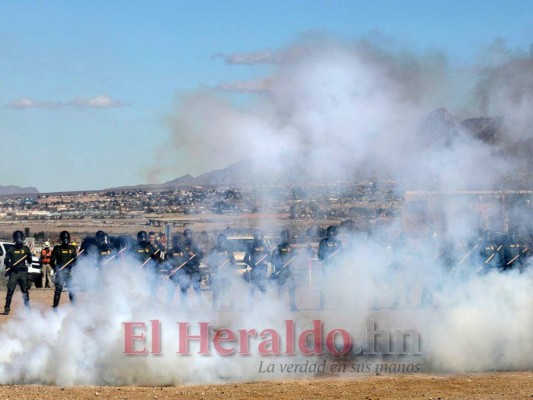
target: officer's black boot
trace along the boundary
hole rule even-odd
[[[23,299],[24,305],[28,310],[30,307],[30,303],[29,292],[25,292],[24,294],[23,292]]]
[[[69,292],[69,299],[72,304],[75,304],[76,301],[76,297],[74,292],[70,291]]]
[[[8,289],[6,296],[6,302],[5,304],[4,315],[8,315],[10,311],[10,305],[12,300],[13,292],[14,294],[14,289]]]
[[[58,306],[60,301],[61,293],[61,292],[56,290],[54,293],[53,308],[56,309],[57,309]]]

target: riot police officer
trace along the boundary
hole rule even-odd
[[[189,279],[183,268],[187,262],[188,258],[183,248],[183,243],[179,234],[175,234],[172,238],[172,246],[165,254],[165,271],[169,280],[167,287],[167,302],[169,305],[172,303],[176,289],[179,285],[182,301],[184,301],[189,283],[188,282]]]
[[[497,240],[491,231],[485,231],[484,235],[483,244],[480,250],[481,265],[476,272],[483,274],[488,272],[492,270],[498,270],[501,266],[503,262],[504,256],[503,249],[503,245],[500,240]]]
[[[154,265],[160,261],[160,250],[156,249],[149,243],[148,236],[146,231],[139,231],[137,234],[137,241],[132,247],[131,251],[133,254],[134,258],[140,262],[140,267],[145,267],[151,260],[154,261]]]
[[[209,252],[207,264],[208,264],[210,271],[210,285],[212,289],[212,301],[213,309],[219,309],[221,305],[221,301],[224,291],[229,289],[231,285],[232,275],[231,267],[236,264],[235,259],[231,250],[228,246],[227,236],[222,233],[218,235],[216,244]]]
[[[200,285],[202,278],[200,267],[200,262],[203,258],[204,254],[194,239],[192,230],[188,228],[183,231],[184,240],[183,243],[183,248],[187,257],[188,257],[187,261],[183,268],[189,279],[190,284],[201,302],[202,300],[201,287]],[[187,291],[183,292],[183,287],[181,292],[186,295]]]
[[[95,237],[86,237],[83,241],[80,248],[79,255],[85,257],[93,257],[94,259],[98,259],[99,247],[99,242],[101,242],[102,238],[105,234],[105,232],[101,230],[96,232]]]
[[[166,252],[166,248],[153,231],[150,231],[148,234],[149,241],[153,248],[160,251],[160,255],[162,258],[165,252]]]
[[[134,257],[140,262],[139,268],[142,268],[149,273],[148,281],[152,296],[156,297],[158,284],[160,261],[161,263],[161,253],[159,249],[155,249],[149,242],[146,231],[139,231],[137,235],[137,242],[133,245],[131,250]]]
[[[244,256],[244,261],[248,266],[245,276],[246,280],[251,284],[250,289],[250,296],[253,297],[255,289],[259,289],[262,293],[266,293],[266,280],[268,268],[267,263],[270,252],[265,245],[261,231],[255,230],[253,237],[253,241]]]
[[[112,245],[108,234],[102,231],[97,237],[97,263],[98,267],[102,267],[108,260],[111,260],[114,255],[114,250]]]
[[[52,308],[56,309],[59,304],[62,290],[65,284],[69,294],[70,303],[75,303],[75,293],[72,286],[72,270],[75,265],[77,254],[76,248],[70,244],[71,237],[69,231],[63,231],[60,233],[59,240],[60,244],[54,247],[51,257],[51,266],[54,270],[55,288]]]
[[[29,308],[28,275],[27,271],[32,262],[32,255],[30,249],[24,245],[24,236],[22,232],[18,230],[13,233],[13,240],[15,244],[7,250],[4,261],[5,267],[5,273],[8,278],[6,301],[4,311],[4,315],[8,315],[10,311],[10,307],[13,294],[18,284],[22,294],[25,307]]]
[[[336,238],[337,230],[335,226],[332,225],[327,227],[325,237],[319,242],[318,257],[321,263],[322,279],[322,287],[320,291],[319,309],[324,309],[325,303],[325,286],[329,271],[334,261],[334,257],[337,255],[341,248],[341,244]]]
[[[287,286],[289,294],[290,306],[290,311],[297,311],[298,309],[296,305],[296,283],[291,268],[296,256],[290,244],[290,239],[288,230],[283,230],[280,234],[280,242],[272,254],[271,259],[271,263],[275,268],[271,276],[277,285],[278,289],[278,296],[282,296],[285,285]]]
[[[507,246],[507,251],[504,252],[504,262],[500,270],[502,272],[513,269],[523,270],[523,266],[525,263],[525,254],[524,250],[526,247],[520,240],[516,231],[510,230],[507,236],[508,237]]]

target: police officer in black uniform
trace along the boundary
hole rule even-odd
[[[296,305],[296,283],[291,270],[291,265],[293,265],[296,256],[290,244],[290,238],[288,230],[283,230],[280,234],[280,242],[272,254],[271,259],[271,263],[275,268],[271,276],[277,285],[278,289],[278,296],[282,296],[285,286],[287,286],[289,294],[290,306],[290,311],[297,311],[298,309]]]
[[[150,243],[146,231],[139,231],[137,235],[137,242],[133,245],[131,250],[134,257],[139,261],[139,268],[143,268],[144,270],[149,272],[149,283],[152,294],[155,297],[157,293],[158,280],[159,276],[159,271],[161,260],[161,252],[159,249],[155,249]]]
[[[161,242],[153,231],[150,231],[148,234],[149,241],[153,248],[160,251],[160,256],[161,258],[166,251],[166,248]]]
[[[480,251],[481,265],[478,269],[478,273],[484,274],[490,271],[498,271],[504,263],[504,244],[501,239],[501,235],[494,234],[487,230],[484,235],[483,245]]]
[[[335,261],[334,258],[337,255],[341,248],[341,244],[336,238],[337,230],[335,226],[331,225],[326,230],[326,236],[319,242],[318,257],[321,263],[322,277],[322,287],[320,291],[319,309],[324,309],[325,303],[325,292],[324,287],[330,271],[329,270]]]
[[[225,290],[229,290],[233,273],[231,269],[236,264],[235,259],[231,250],[228,246],[227,236],[222,233],[218,235],[216,245],[209,252],[207,264],[208,264],[210,271],[210,285],[212,289],[212,301],[213,309],[219,309],[221,306],[221,300]]]
[[[98,260],[99,246],[100,241],[101,242],[102,238],[105,234],[105,232],[101,230],[96,232],[95,237],[86,237],[83,241],[80,248],[79,255],[81,257],[92,257]]]
[[[71,237],[69,231],[63,231],[60,233],[59,240],[60,244],[55,246],[51,255],[51,266],[54,271],[55,289],[52,308],[56,309],[59,304],[62,290],[64,285],[66,285],[69,295],[70,303],[75,303],[75,293],[72,287],[72,271],[76,261],[77,255],[77,251],[75,247],[70,244]]]
[[[32,255],[30,249],[24,245],[24,236],[22,232],[18,230],[13,233],[13,240],[15,244],[7,250],[4,261],[5,267],[5,273],[8,278],[6,301],[4,311],[4,315],[8,315],[10,311],[10,307],[13,294],[18,283],[22,294],[25,307],[29,308],[28,275],[27,271],[32,262]]]
[[[201,287],[200,285],[202,277],[200,266],[200,262],[203,258],[204,254],[194,239],[192,230],[188,228],[183,231],[184,238],[183,247],[188,260],[183,268],[189,279],[190,284],[201,302],[202,300]],[[182,294],[187,294],[187,290],[183,291],[184,288],[182,286]],[[187,288],[191,286],[187,286]]]
[[[188,287],[186,283],[189,279],[183,268],[185,265],[188,258],[183,248],[182,240],[180,234],[175,234],[172,238],[172,246],[165,254],[165,271],[168,277],[167,294],[167,302],[169,305],[172,303],[176,289],[179,286],[182,299],[186,296],[187,289]]]
[[[269,260],[270,251],[265,245],[261,231],[255,230],[253,237],[253,241],[246,253],[243,261],[248,265],[248,269],[245,274],[246,280],[251,284],[250,289],[250,296],[253,297],[255,289],[259,289],[262,293],[266,293],[266,281],[268,268],[267,263]]]
[[[160,251],[156,249],[149,243],[148,236],[146,231],[139,231],[137,235],[137,242],[132,246],[131,251],[135,259],[140,263],[140,267],[146,268],[151,261],[155,261],[151,266],[153,270],[155,264],[160,260]]]
[[[522,270],[525,259],[525,254],[524,250],[526,247],[520,240],[516,231],[510,230],[507,236],[508,237],[507,244],[507,248],[503,255],[505,255],[504,262],[500,270],[502,272],[509,270],[516,269]]]
[[[97,266],[101,268],[102,266],[114,256],[115,251],[112,245],[108,234],[102,231],[97,237]]]

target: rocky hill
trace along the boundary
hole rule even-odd
[[[0,195],[5,195],[26,194],[36,194],[40,192],[34,187],[23,187],[12,185],[8,185],[6,186],[0,185]]]

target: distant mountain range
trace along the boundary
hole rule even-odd
[[[0,195],[6,195],[27,194],[36,194],[40,192],[34,187],[23,187],[12,185],[4,186],[0,185]]]
[[[247,184],[253,182],[256,178],[251,169],[249,160],[244,160],[232,164],[225,168],[208,172],[196,177],[189,174],[161,184],[144,184],[132,186],[125,186],[107,189],[105,190],[130,190],[134,189],[151,190],[159,190],[172,189],[178,187],[203,186],[209,185],[218,186],[227,185],[229,186]]]
[[[421,139],[431,146],[450,146],[455,137],[465,131],[473,137],[492,146],[495,152],[501,154],[505,157],[512,157],[523,162],[525,168],[521,175],[529,181],[529,171],[533,162],[533,140],[526,137],[521,139],[518,135],[514,135],[510,141],[510,132],[505,123],[505,118],[501,116],[470,118],[462,120],[450,113],[444,108],[440,108],[429,114],[420,126],[419,134]],[[242,160],[222,169],[211,171],[195,177],[189,174],[180,177],[160,184],[143,184],[132,186],[124,186],[105,189],[117,191],[128,190],[146,190],[155,191],[173,189],[177,187],[203,186],[210,185],[216,186],[251,185],[258,182],[269,183],[275,183],[279,177],[274,177],[265,170],[253,165],[250,160]],[[19,194],[32,194],[39,193],[35,187],[22,188],[17,186],[0,186],[0,195]]]
[[[444,108],[440,108],[429,114],[421,125],[419,134],[422,140],[426,140],[434,145],[446,146],[451,144],[454,138],[462,132],[465,132],[473,137],[494,147],[494,151],[506,157],[513,157],[524,161],[526,167],[532,162],[533,146],[533,140],[527,139],[519,140],[515,137],[509,141],[509,131],[505,124],[505,120],[503,116],[470,118],[462,120],[450,113]],[[257,183],[258,181],[267,182],[270,177],[259,168],[259,179],[257,171],[252,170],[252,164],[248,159],[234,163],[225,168],[205,173],[197,177],[188,174],[178,178],[159,185],[151,185],[151,187],[166,188],[171,188],[187,186],[224,185],[243,185]]]

